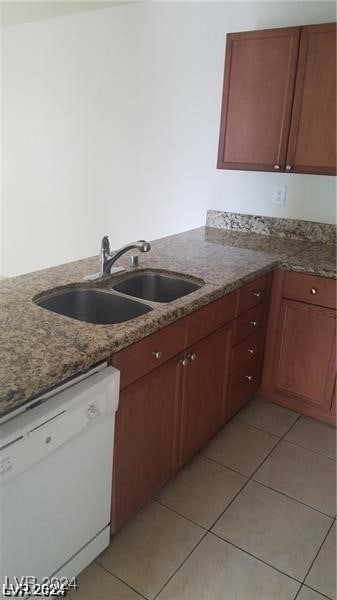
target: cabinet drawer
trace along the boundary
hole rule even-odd
[[[231,375],[230,380],[228,394],[226,417],[227,419],[231,417],[242,408],[251,397],[255,394],[259,387],[262,367],[262,354],[251,359],[248,363],[244,364],[241,368]]]
[[[233,319],[235,315],[237,292],[235,291],[212,303],[198,310],[187,318],[187,347],[193,344],[197,341],[207,336],[214,331],[218,329]]]
[[[245,338],[261,328],[265,322],[267,310],[267,303],[262,303],[244,313],[237,318],[234,322],[233,341],[233,345],[235,345]]]
[[[236,314],[239,315],[254,306],[262,302],[266,298],[269,287],[270,275],[268,274],[257,279],[246,285],[238,290],[237,310]]]
[[[283,297],[295,300],[330,308],[336,308],[336,281],[327,278],[299,273],[291,272],[286,272],[284,280]]]
[[[231,363],[231,372],[235,371],[245,364],[252,358],[260,353],[261,355],[263,351],[265,332],[264,328],[261,328],[255,333],[251,335],[242,341],[232,350]]]
[[[141,377],[183,350],[185,346],[186,329],[187,319],[184,318],[130,346],[124,349],[112,356],[112,364],[121,371],[121,388],[124,388]]]

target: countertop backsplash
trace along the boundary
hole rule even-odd
[[[212,210],[207,210],[206,226],[228,230],[253,233],[302,241],[307,241],[332,245],[336,244],[336,237],[337,229],[336,225],[309,221],[285,218],[251,215]]]

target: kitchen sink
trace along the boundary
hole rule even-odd
[[[79,320],[97,324],[114,324],[127,321],[151,311],[151,307],[143,303],[114,294],[110,291],[100,289],[84,288],[66,288],[34,300],[36,304],[51,311]]]
[[[186,295],[200,288],[203,285],[182,277],[154,272],[143,272],[133,274],[126,277],[121,281],[112,286],[115,291],[144,300],[155,302],[161,302],[165,303],[170,302]]]

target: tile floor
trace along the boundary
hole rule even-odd
[[[336,600],[336,429],[257,398],[252,401],[179,473],[114,537],[109,547],[79,576],[79,590],[68,595],[70,600],[216,600]]]

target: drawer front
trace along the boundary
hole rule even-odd
[[[198,310],[187,318],[187,347],[193,344],[197,341],[207,336],[214,331],[218,329],[233,319],[235,315],[237,292],[235,291],[212,303]]]
[[[270,274],[267,274],[259,278],[244,286],[238,290],[237,310],[236,314],[239,315],[244,312],[248,310],[254,306],[264,301],[267,296],[269,290]]]
[[[180,352],[185,348],[187,318],[184,318],[130,346],[113,355],[112,358],[112,364],[121,371],[121,390],[127,386]]]
[[[295,300],[330,308],[336,308],[336,281],[327,278],[299,273],[291,272],[286,272],[284,280],[283,297]]]
[[[252,358],[259,354],[263,353],[265,334],[264,328],[261,328],[253,334],[246,338],[233,348],[232,352],[231,361],[231,372],[233,372],[240,368]]]
[[[266,319],[267,313],[267,305],[265,302],[254,307],[238,317],[234,322],[233,341],[233,345],[237,344],[242,340],[261,328],[264,324]]]
[[[227,403],[226,418],[229,419],[244,406],[249,399],[255,394],[259,387],[262,368],[262,354],[253,358],[234,373],[231,375],[229,385]]]

